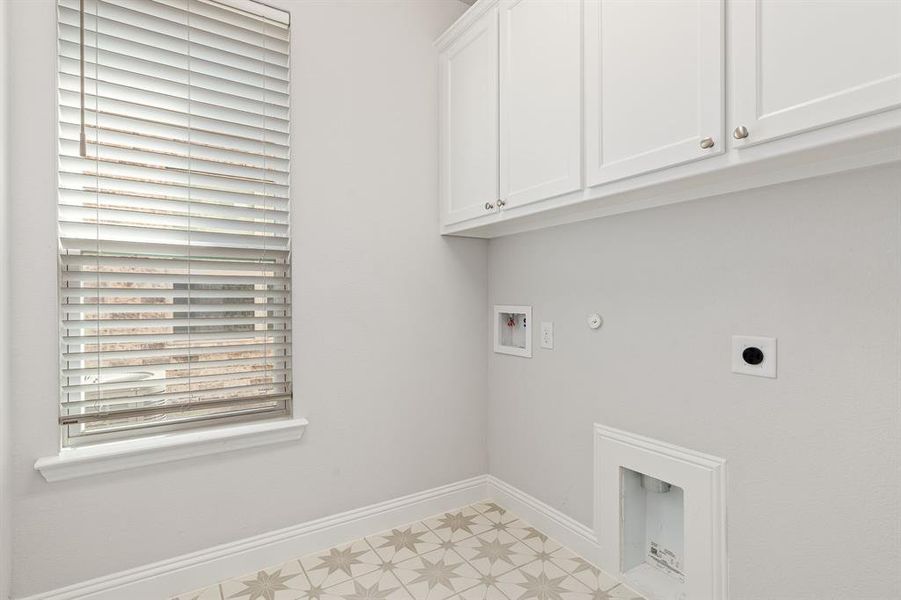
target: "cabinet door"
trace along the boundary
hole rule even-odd
[[[730,24],[734,120],[732,128],[745,127],[748,132],[742,143],[749,144],[784,136],[896,107],[901,106],[901,3],[896,0],[741,0],[730,4]]]
[[[595,185],[672,166],[723,152],[724,60],[722,0],[586,0],[585,10],[586,94],[586,141],[588,186]]]
[[[541,200],[581,189],[581,0],[502,0],[500,7],[500,195],[507,208]]]
[[[495,6],[439,56],[441,145],[440,172],[440,189],[443,224],[457,223],[494,212],[498,194],[498,12]]]

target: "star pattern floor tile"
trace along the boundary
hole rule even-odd
[[[375,534],[353,542],[317,552],[256,573],[247,574],[170,600],[643,600],[640,596],[585,560],[495,503],[487,501]]]

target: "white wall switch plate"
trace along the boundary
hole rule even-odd
[[[772,378],[776,378],[777,350],[776,338],[734,335],[732,339],[732,354],[731,358],[732,372],[742,374]]]
[[[553,322],[541,322],[540,327],[540,344],[541,348],[549,349],[553,349],[554,342]]]

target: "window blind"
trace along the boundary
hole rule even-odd
[[[58,0],[59,87],[59,216],[61,348],[61,424],[67,445],[143,434],[173,428],[279,416],[291,411],[291,329],[289,157],[289,28],[287,14],[243,0]]]

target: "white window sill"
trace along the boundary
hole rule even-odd
[[[87,476],[236,450],[296,440],[301,438],[308,421],[302,418],[290,419],[167,434],[152,437],[104,443],[93,446],[62,449],[57,455],[40,458],[33,465],[49,483]]]

